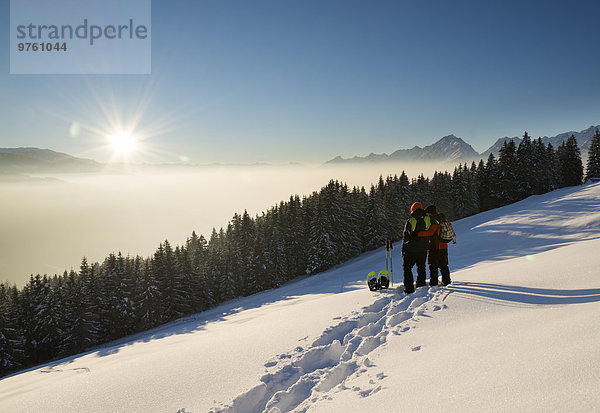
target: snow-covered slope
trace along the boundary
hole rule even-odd
[[[600,404],[600,345],[600,270],[600,184],[560,190],[455,222],[459,242],[449,247],[453,284],[447,287],[422,288],[408,297],[394,291],[370,292],[365,285],[366,273],[385,267],[385,250],[373,251],[325,273],[300,280],[275,290],[242,299],[88,353],[35,368],[0,380],[0,411],[42,411],[205,412],[210,410],[239,412],[282,411],[338,412],[345,411],[594,411]],[[396,286],[401,279],[400,245],[394,251]]]

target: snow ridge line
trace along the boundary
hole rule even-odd
[[[384,296],[376,300],[357,314],[344,318],[336,324],[328,328],[307,348],[298,347],[289,354],[281,355],[265,364],[265,367],[273,370],[260,378],[260,384],[234,398],[232,405],[221,405],[210,410],[215,413],[242,413],[259,412],[276,413],[293,411],[304,412],[317,401],[327,397],[326,393],[338,386],[343,390],[349,389],[344,386],[345,379],[353,375],[360,376],[373,366],[367,355],[377,348],[385,344],[390,333],[398,335],[410,330],[409,322],[429,309],[429,304],[438,300],[443,291],[438,286],[429,289],[423,288],[408,296],[398,295],[391,291],[382,292]],[[380,390],[381,386],[366,390],[354,388],[363,397],[367,397]],[[434,311],[445,307],[435,306]],[[383,379],[386,375],[380,374],[378,378]]]

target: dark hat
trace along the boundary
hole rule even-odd
[[[430,205],[425,209],[425,213],[431,214],[435,214],[437,213],[437,209],[435,205]]]

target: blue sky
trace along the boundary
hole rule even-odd
[[[99,150],[117,123],[137,125],[135,132],[144,137],[145,154],[137,160],[170,162],[183,156],[196,163],[323,162],[335,156],[366,155],[431,144],[450,132],[466,140],[481,153],[499,137],[522,135],[525,129],[534,137],[587,128],[600,123],[600,33],[597,20],[600,8],[596,1],[425,2],[332,0],[242,1],[152,1],[152,75],[9,75],[9,0],[0,0],[0,73],[0,147],[35,146],[106,160],[111,152]],[[69,133],[74,123],[84,126],[75,138]]]

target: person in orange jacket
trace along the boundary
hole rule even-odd
[[[437,212],[436,205],[430,205],[425,209],[425,213],[431,217],[431,225],[427,231],[418,231],[418,237],[429,237],[428,263],[430,275],[429,285],[434,286],[438,285],[438,268],[442,276],[442,285],[447,285],[451,283],[450,274],[448,263],[448,244],[441,241],[439,236],[441,228],[440,224],[441,220],[445,220],[445,216]]]

